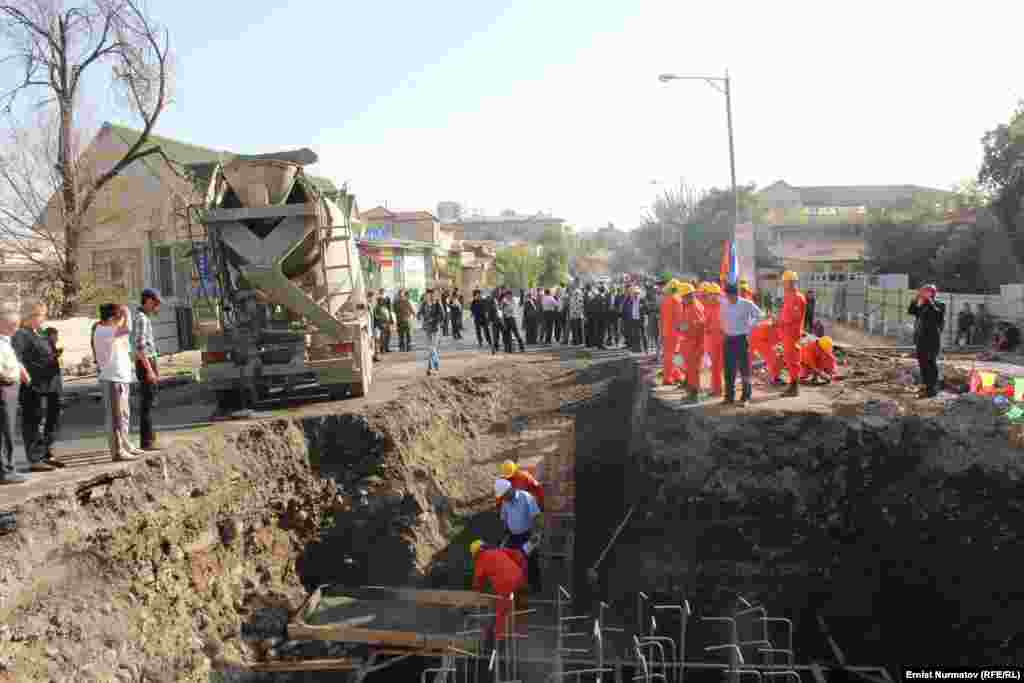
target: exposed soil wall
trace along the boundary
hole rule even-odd
[[[845,418],[822,415],[708,415],[651,400],[646,443],[636,459],[642,474],[630,496],[646,508],[616,552],[631,559],[610,569],[608,597],[627,606],[637,590],[648,590],[654,599],[690,600],[699,615],[724,615],[739,607],[737,595],[766,606],[773,615],[795,618],[797,659],[834,660],[816,619],[822,616],[851,663],[890,665],[912,662],[1014,664],[1024,650],[1018,607],[1024,599],[1018,571],[1024,559],[1024,512],[1021,451],[1008,447],[1006,423],[999,420],[989,401],[965,398],[936,418]],[[695,621],[687,641],[691,653],[726,640],[723,633]]]
[[[0,681],[211,681],[286,680],[245,673],[239,665],[262,657],[342,655],[344,647],[286,642],[284,625],[310,588],[321,583],[466,586],[468,536],[501,537],[493,500],[493,481],[499,462],[509,456],[503,440],[509,418],[552,410],[563,400],[553,382],[566,380],[564,392],[580,395],[563,368],[551,362],[537,366],[501,367],[472,378],[447,377],[415,383],[403,391],[403,398],[353,414],[321,415],[221,427],[167,452],[126,467],[130,475],[93,488],[88,496],[77,497],[73,488],[31,500],[16,511],[18,530],[0,536]]]

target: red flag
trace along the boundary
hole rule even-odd
[[[730,250],[731,244],[728,240],[723,243],[723,251],[720,266],[720,282],[723,287],[729,280],[730,272]]]

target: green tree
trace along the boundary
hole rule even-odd
[[[1024,196],[1024,100],[1021,100],[1007,124],[1001,124],[986,132],[981,141],[983,146],[983,161],[978,177],[981,187],[990,194],[992,210],[1010,239],[1011,246],[1018,263],[1024,264],[1024,237],[1021,230],[1021,213]]]
[[[535,287],[543,268],[543,262],[536,254],[535,248],[522,246],[502,248],[495,253],[495,268],[499,276],[501,285],[515,289]]]

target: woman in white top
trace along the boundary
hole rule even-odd
[[[130,317],[126,306],[112,306],[103,310],[102,315],[106,316],[95,329],[93,341],[99,373],[100,384],[103,392],[107,427],[111,454],[115,461],[133,460],[143,452],[129,442],[130,420],[130,385],[135,378],[129,343],[130,328],[128,324]]]

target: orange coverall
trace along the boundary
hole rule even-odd
[[[750,336],[750,352],[751,360],[754,353],[759,354],[764,361],[770,377],[773,381],[778,379],[781,372],[781,365],[779,356],[775,347],[780,341],[778,329],[773,320],[762,320],[754,326]]]
[[[720,300],[716,295],[712,295],[704,303],[704,307],[706,319],[704,343],[705,351],[709,353],[711,360],[711,393],[716,396],[722,394],[723,374],[724,334],[721,327],[721,319]]]
[[[498,598],[496,608],[495,637],[499,639],[505,636],[509,614],[513,606],[512,594],[518,594],[525,590],[527,585],[527,558],[519,549],[505,548],[481,549],[476,558],[473,585],[473,591],[482,592],[488,579]]]
[[[528,492],[534,497],[540,508],[543,512],[544,506],[544,489],[538,480],[530,473],[520,468],[512,477],[505,477],[512,485],[513,489],[522,490]],[[496,502],[499,509],[502,503],[502,499],[498,498]]]
[[[779,322],[784,361],[789,372],[790,384],[798,381],[801,375],[800,347],[799,342],[802,335],[806,308],[806,300],[803,294],[794,289],[786,291]]]
[[[682,306],[682,314],[678,323],[687,326],[681,337],[682,351],[685,361],[686,382],[690,391],[698,391],[700,387],[700,374],[702,367],[706,326],[706,317],[704,308],[701,301],[695,300]]]
[[[836,361],[834,355],[823,350],[815,340],[801,346],[800,356],[802,368],[802,372],[801,379],[810,379],[813,375],[812,370],[822,373],[830,377],[834,375],[836,368]]]
[[[676,329],[681,313],[681,303],[678,297],[674,295],[665,295],[661,307],[661,316],[663,348],[663,385],[672,385],[682,378],[682,373],[674,364],[674,356],[679,351],[680,341],[679,334]]]

